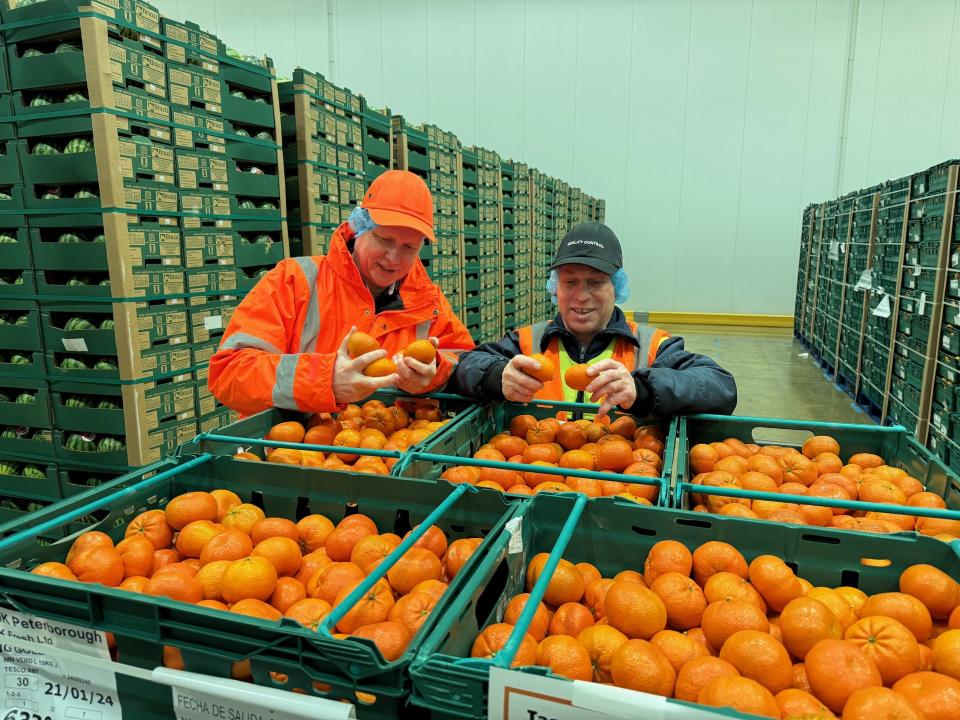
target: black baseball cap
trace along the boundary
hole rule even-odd
[[[576,226],[567,233],[562,240],[550,268],[552,270],[565,264],[583,264],[610,275],[612,275],[622,268],[623,262],[620,242],[612,230],[601,222],[591,221]]]

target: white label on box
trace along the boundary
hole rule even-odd
[[[911,269],[911,274],[914,276],[919,276],[921,273],[921,266],[918,264],[914,264],[912,268]]]
[[[921,292],[919,300],[919,306],[917,312],[919,315],[923,315],[925,309],[927,298],[926,292]]]
[[[177,720],[287,720],[350,720],[356,717],[354,705],[326,699],[296,694],[281,690],[250,685],[236,681],[187,672],[159,669],[154,671],[154,677],[160,671],[163,681],[172,683],[173,709]]]
[[[522,553],[523,549],[522,532],[522,518],[518,517],[512,519],[506,523],[505,528],[510,534],[508,549],[508,554],[515,554]]]
[[[223,319],[221,315],[218,314],[210,316],[204,318],[204,328],[208,331],[222,329],[223,327]]]
[[[828,254],[828,259],[835,261],[839,259],[839,243],[835,240],[830,242]]]
[[[872,285],[872,270],[866,269],[861,274],[854,288],[856,290],[869,290]]]
[[[65,350],[72,352],[88,352],[88,346],[83,338],[63,338],[62,341]]]
[[[872,310],[872,314],[879,317],[886,318],[890,317],[891,311],[889,296],[884,294],[878,305]]]
[[[39,718],[43,720],[75,720],[79,718],[95,718],[99,720],[121,720],[122,714],[116,687],[116,675],[105,668],[84,664],[58,656],[57,649],[110,661],[110,656],[104,633],[95,630],[23,614],[9,610],[0,610],[0,632],[7,640],[0,648],[0,674],[4,679],[3,685],[5,718]],[[17,640],[49,647],[49,654],[16,647]]]
[[[845,243],[841,243],[840,246],[840,250],[841,254],[845,254]]]

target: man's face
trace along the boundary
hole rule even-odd
[[[606,327],[615,307],[615,291],[611,276],[588,266],[577,264],[569,264],[558,267],[558,280],[557,295],[560,312],[565,326],[575,335],[582,337],[592,336]]]
[[[379,226],[357,237],[354,247],[354,258],[361,275],[367,283],[379,290],[385,289],[402,278],[409,272],[418,256],[424,241],[423,233],[416,230],[405,227]]]

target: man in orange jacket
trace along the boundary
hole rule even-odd
[[[221,403],[245,415],[273,407],[313,412],[336,412],[348,403],[360,401],[378,389],[392,385],[409,394],[427,393],[445,384],[456,362],[456,354],[475,345],[439,288],[431,282],[418,256],[425,240],[434,241],[432,197],[424,181],[408,171],[386,171],[371,184],[361,204],[333,234],[327,256],[287,258],[262,278],[237,307],[216,354],[210,359],[209,388]],[[352,359],[347,352],[347,339],[357,329],[372,335],[383,348]],[[428,339],[440,349],[433,363],[427,364],[398,354],[416,339]],[[368,377],[362,373],[367,364],[392,355],[398,372],[384,377]]]

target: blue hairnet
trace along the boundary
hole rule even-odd
[[[369,231],[373,230],[376,226],[367,210],[357,205],[353,210],[349,216],[348,221],[352,229],[357,236]]]
[[[630,294],[628,280],[625,270],[622,268],[611,276],[615,291],[615,302],[619,304],[624,302],[629,299]],[[557,304],[558,270],[552,270],[547,281],[546,288],[551,297],[552,304]]]

